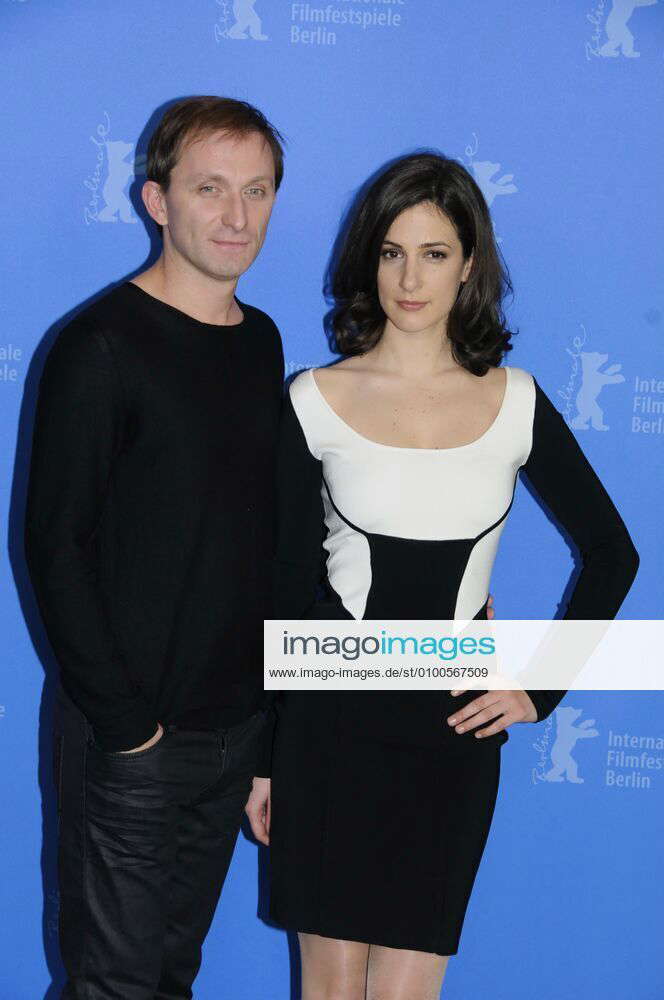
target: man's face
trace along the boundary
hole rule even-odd
[[[273,157],[270,147],[258,132],[236,137],[223,132],[216,132],[185,144],[172,171],[168,190],[161,193],[161,204],[165,219],[162,223],[165,249],[209,277],[223,281],[234,281],[248,269],[262,247],[275,198]]]

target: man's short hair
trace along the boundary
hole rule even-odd
[[[176,102],[166,111],[149,142],[147,157],[147,178],[159,184],[164,191],[168,189],[171,173],[185,144],[219,131],[238,137],[254,133],[262,135],[272,151],[275,171],[275,192],[279,188],[283,175],[283,137],[258,109],[246,102],[231,98],[214,96],[192,96]]]

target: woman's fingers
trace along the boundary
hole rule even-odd
[[[495,720],[491,725],[483,729],[476,731],[474,735],[477,738],[481,738],[495,734],[508,728],[508,726],[519,720],[502,715],[499,719]]]
[[[455,732],[462,733],[475,729],[483,723],[492,720],[496,720],[493,725],[482,732],[482,733],[495,732],[499,731],[505,727],[504,722],[507,714],[504,708],[494,705],[483,710],[455,725]]]
[[[482,735],[491,735],[504,729],[515,722],[525,720],[528,716],[528,707],[524,702],[521,696],[522,692],[510,691],[492,691],[479,697],[462,708],[456,713],[447,719],[448,724],[454,727],[457,733],[462,733],[475,728],[486,721],[495,720],[489,727],[480,731]]]

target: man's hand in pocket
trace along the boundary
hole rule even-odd
[[[162,736],[164,731],[160,723],[159,722],[157,731],[153,737],[145,743],[138,747],[131,750],[121,751],[119,752],[130,754],[147,749],[157,743]]]

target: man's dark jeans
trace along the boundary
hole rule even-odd
[[[168,727],[156,745],[135,754],[110,753],[96,747],[89,722],[60,688],[57,702],[55,736],[55,775],[58,798],[59,822],[60,944],[68,979],[62,998],[72,1000],[189,1000],[193,981],[201,964],[201,947],[210,925],[234,848],[259,755],[266,713],[260,712],[230,729],[205,732]]]

